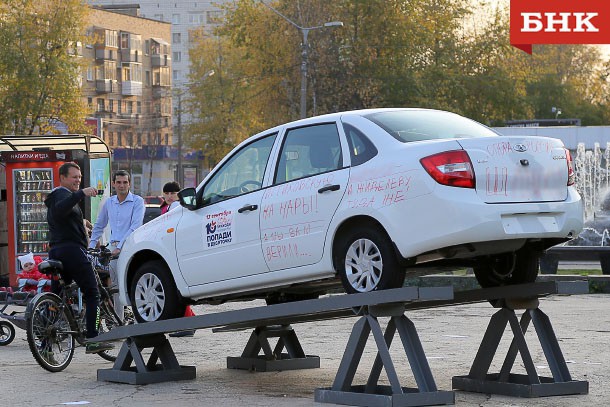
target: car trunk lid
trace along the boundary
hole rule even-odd
[[[476,191],[486,203],[507,203],[564,201],[567,196],[568,168],[567,159],[567,152],[560,140],[543,137],[502,136],[498,137],[462,139],[458,140],[471,159],[476,179]]]

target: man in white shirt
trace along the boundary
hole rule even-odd
[[[116,193],[104,202],[98,214],[90,239],[89,248],[95,248],[98,244],[100,238],[107,225],[110,225],[110,238],[109,247],[113,256],[118,257],[125,239],[136,229],[142,225],[145,210],[145,206],[143,198],[130,192],[130,176],[128,172],[123,170],[119,170],[114,173],[112,183]],[[115,310],[120,318],[124,319],[124,304],[120,303],[118,294],[115,294],[113,298]],[[116,269],[117,263],[115,259],[110,263],[111,278],[112,282],[116,285]]]

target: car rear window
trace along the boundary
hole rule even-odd
[[[459,138],[489,137],[498,136],[496,132],[474,121],[452,113],[432,110],[397,110],[372,113],[363,116],[382,128],[399,141],[404,142],[409,142],[436,139]]]

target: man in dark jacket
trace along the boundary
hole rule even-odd
[[[60,260],[63,264],[62,277],[66,284],[75,281],[82,291],[86,306],[86,320],[87,338],[92,338],[98,336],[98,318],[99,294],[93,268],[86,254],[88,242],[87,233],[83,221],[83,214],[78,204],[86,197],[97,196],[97,188],[90,187],[79,189],[82,177],[80,168],[76,163],[69,162],[62,165],[59,169],[60,186],[54,189],[44,201],[47,208],[47,221],[49,225],[49,259]],[[97,342],[88,342],[86,346],[86,353],[96,353],[112,349],[112,344]],[[59,289],[58,282],[52,281],[52,291],[57,293]]]

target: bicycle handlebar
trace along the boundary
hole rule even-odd
[[[89,255],[103,259],[108,259],[113,260],[118,258],[118,256],[116,255],[112,255],[112,252],[106,247],[108,246],[101,246],[99,249],[95,248],[89,248],[88,247],[87,252]]]

